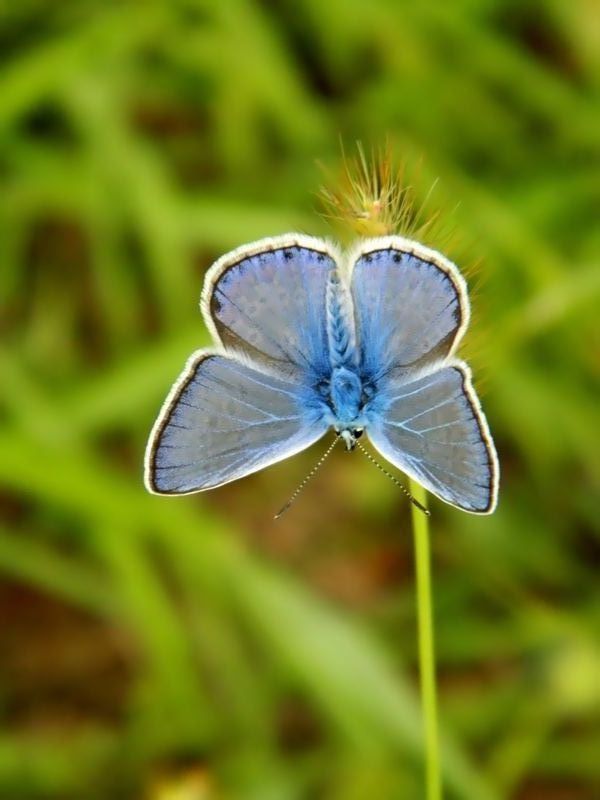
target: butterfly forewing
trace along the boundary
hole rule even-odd
[[[146,456],[146,484],[148,489],[158,494],[182,494],[212,488],[249,474],[301,451],[321,437],[328,428],[318,412],[307,400],[302,387],[286,378],[265,373],[240,362],[236,359],[217,354],[200,353],[193,357],[167,400],[151,435]]]
[[[468,368],[462,362],[454,361],[450,365],[439,368],[413,381],[391,379],[383,381],[371,412],[367,433],[373,444],[385,458],[423,485],[442,500],[474,513],[489,513],[495,508],[498,482],[498,462],[487,424],[472,386]]]

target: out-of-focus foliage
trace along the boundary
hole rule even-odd
[[[159,405],[190,352],[209,341],[196,308],[203,272],[224,251],[249,240],[290,230],[328,233],[313,207],[319,159],[336,169],[341,138],[379,145],[387,135],[409,168],[419,162],[423,190],[438,176],[435,202],[461,237],[451,253],[461,266],[479,262],[470,280],[476,314],[467,345],[500,455],[503,474],[499,510],[491,518],[475,518],[433,503],[437,636],[447,796],[467,800],[592,798],[598,755],[593,736],[598,684],[598,594],[593,561],[598,555],[600,448],[598,439],[600,130],[597,13],[593,3],[552,0],[433,3],[352,0],[320,2],[21,0],[0,7],[0,550],[1,680],[0,797],[12,800],[129,798],[360,799],[421,797],[421,765],[411,541],[406,499],[364,460],[337,453],[280,523],[270,519],[317,457],[320,448],[208,495],[172,500],[146,496],[141,483],[142,448]]]

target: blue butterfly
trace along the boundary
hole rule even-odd
[[[145,481],[149,491],[159,494],[185,494],[213,488],[255,472],[307,448],[332,428],[351,451],[363,432],[385,458],[445,502],[469,512],[485,514],[495,510],[500,470],[489,428],[472,385],[469,367],[453,356],[470,320],[466,284],[455,265],[433,249],[397,236],[363,240],[346,255],[327,241],[293,233],[248,244],[220,258],[207,273],[201,300],[202,315],[218,347],[194,353],[167,398],[152,431],[146,452]]]

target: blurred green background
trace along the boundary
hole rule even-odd
[[[356,800],[422,797],[413,566],[409,509],[403,495],[363,459],[336,454],[281,522],[271,518],[322,451],[322,445],[269,470],[205,495],[175,500],[147,496],[142,485],[142,452],[157,409],[191,351],[209,342],[196,306],[205,270],[219,254],[250,240],[291,230],[326,236],[329,228],[314,210],[320,160],[337,169],[340,139],[379,146],[388,134],[400,159],[420,166],[423,187],[439,177],[434,201],[461,236],[451,255],[462,265],[479,264],[470,279],[476,316],[466,344],[500,456],[503,473],[499,509],[491,518],[474,518],[434,501],[432,519],[439,674],[447,798],[578,800],[597,797],[599,592],[597,583],[600,462],[598,427],[600,244],[600,31],[593,1],[420,3],[379,0],[103,2],[99,0],[25,0],[0,4],[0,797],[9,800],[136,798],[147,800]]]

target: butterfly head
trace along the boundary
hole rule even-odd
[[[363,435],[363,428],[346,428],[341,430],[336,429],[336,433],[342,438],[345,444],[347,451],[352,451],[356,446],[357,440]]]

